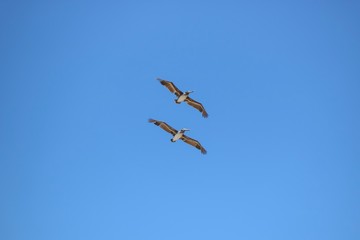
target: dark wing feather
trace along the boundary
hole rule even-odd
[[[169,91],[173,93],[178,97],[182,95],[184,93],[178,89],[173,83],[173,82],[168,81],[158,78],[156,79],[159,80],[161,84],[165,86]]]
[[[191,138],[185,135],[184,134],[181,138],[184,142],[189,144],[195,147],[200,150],[202,154],[206,154],[207,152],[198,141]]]
[[[158,121],[153,119],[149,119],[148,122],[153,123],[158,126],[162,128],[164,130],[168,132],[174,136],[178,131],[170,126],[166,123],[161,121]]]
[[[186,103],[195,108],[201,112],[203,117],[206,118],[208,117],[208,113],[205,110],[205,109],[202,104],[196,101],[189,97],[188,96],[185,100]]]

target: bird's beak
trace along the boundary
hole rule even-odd
[[[190,131],[190,129],[184,129],[184,131]]]

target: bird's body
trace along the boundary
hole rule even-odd
[[[171,140],[173,142],[177,141],[179,139],[184,135],[184,132],[187,131],[182,129],[176,133]]]
[[[175,100],[176,103],[179,104],[187,99],[187,98],[189,94],[190,93],[185,93],[181,95],[176,99]]]
[[[180,103],[185,101],[186,103],[195,108],[199,111],[201,112],[203,117],[206,118],[208,117],[208,114],[202,104],[196,101],[189,97],[189,94],[193,92],[194,91],[186,91],[185,93],[179,90],[172,82],[158,78],[156,79],[159,80],[161,84],[165,86],[170,92],[174,93],[177,97],[177,99],[175,99],[175,103],[180,104]]]
[[[206,154],[207,152],[198,141],[193,139],[189,137],[184,134],[185,131],[189,131],[189,129],[184,128],[179,131],[171,127],[171,126],[164,122],[152,119],[147,120],[151,123],[153,123],[161,128],[166,131],[173,135],[173,137],[171,140],[171,142],[175,142],[180,139],[186,143],[187,143],[195,147],[200,150],[202,154]]]

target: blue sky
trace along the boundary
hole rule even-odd
[[[360,239],[360,30],[360,4],[354,1],[63,1],[1,1],[0,6],[1,45],[0,98],[0,238],[9,240],[106,239],[202,239],[351,240]],[[173,81],[181,90],[196,90],[191,96],[204,104],[210,116],[204,120],[200,113],[185,104],[174,105],[174,96],[156,81],[156,76]],[[147,121],[149,117],[165,121],[175,128],[190,128],[189,136],[199,140],[208,151],[206,156],[183,142],[170,143],[170,135]]]

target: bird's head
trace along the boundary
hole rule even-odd
[[[181,129],[182,132],[189,131],[190,131],[190,129],[184,128]]]
[[[187,91],[184,93],[189,94],[193,92],[195,91]]]

